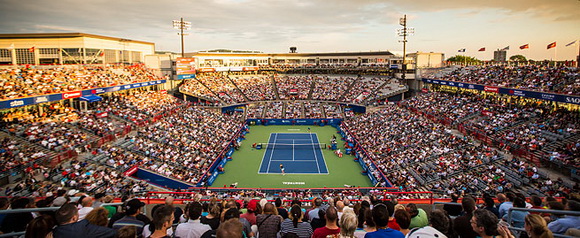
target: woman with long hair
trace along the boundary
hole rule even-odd
[[[525,217],[524,226],[524,228],[530,238],[552,238],[553,236],[552,232],[548,229],[547,224],[547,223],[544,218],[539,215],[535,214],[530,214]]]
[[[311,225],[307,222],[302,221],[303,217],[302,211],[299,205],[293,205],[289,213],[289,217],[282,222],[280,232],[282,237],[293,237],[308,238],[312,236],[313,232]]]

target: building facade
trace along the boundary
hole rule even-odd
[[[81,33],[34,33],[30,34],[0,34],[0,65],[56,65],[79,64],[109,64],[124,63],[128,64],[139,63],[143,63],[145,55],[151,55],[155,53],[155,44],[150,42]]]

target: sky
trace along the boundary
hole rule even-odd
[[[362,0],[138,0],[1,0],[0,5],[0,33],[37,33],[78,32],[154,42],[158,51],[180,52],[180,37],[172,26],[172,20],[183,19],[193,24],[185,37],[185,51],[190,52],[215,49],[255,50],[270,53],[284,53],[289,51],[289,47],[296,46],[298,53],[380,51],[402,52],[402,44],[396,32],[400,27],[398,19],[407,14],[408,26],[415,28],[415,33],[408,37],[407,52],[443,52],[447,58],[458,54],[471,56],[484,60],[493,59],[493,50],[509,47],[508,56],[519,54],[535,60],[551,59],[572,60],[578,55],[580,43],[566,47],[567,43],[580,40],[580,0]],[[557,48],[546,50],[547,44],[557,42]],[[529,43],[529,49],[520,51],[519,46]],[[462,48],[466,49],[466,53],[457,53]],[[487,48],[482,53],[477,50],[483,47]]]

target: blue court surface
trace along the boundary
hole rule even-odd
[[[320,146],[318,146],[319,141],[315,133],[271,133],[258,174],[269,174],[267,173],[277,174],[281,174],[280,164],[283,164],[286,174],[328,174],[328,170]]]

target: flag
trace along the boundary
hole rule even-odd
[[[100,52],[99,56],[101,57],[104,56],[104,52]]]
[[[574,41],[569,43],[565,45],[566,47],[570,46],[575,45],[577,41],[576,40]]]
[[[519,47],[521,50],[525,49],[529,49],[529,44],[525,44]]]
[[[484,51],[485,51],[485,47],[481,48],[477,51],[481,51],[479,52]]]
[[[29,51],[30,52],[34,52],[35,50],[35,46],[32,47],[28,49]]]
[[[459,48],[458,52],[464,52],[467,50],[464,48],[460,49]]]
[[[553,42],[547,45],[547,49],[555,48],[556,46],[556,42]]]
[[[509,46],[507,46],[505,47],[500,51],[505,51],[509,50]]]

